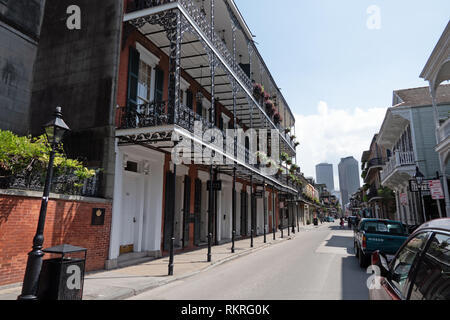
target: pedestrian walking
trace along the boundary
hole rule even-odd
[[[344,224],[345,226],[344,220],[341,216],[340,221],[340,228],[343,229],[344,229]]]

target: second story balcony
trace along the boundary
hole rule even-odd
[[[413,152],[405,152],[395,151],[393,156],[387,161],[381,173],[381,180],[382,184],[390,187],[394,189],[400,184],[406,183],[410,178],[414,175],[416,166],[415,156]]]
[[[385,160],[381,158],[371,158],[366,164],[365,168],[363,172],[365,172],[364,182],[371,182],[374,176],[374,172],[377,172],[383,169],[383,167],[385,164]]]
[[[219,165],[223,170],[228,171],[237,163],[240,173],[248,177],[251,173],[266,182],[271,181],[280,187],[286,192],[294,194],[298,193],[298,185],[295,180],[291,179],[287,169],[274,175],[267,175],[255,152],[251,152],[245,136],[241,136],[241,140],[235,145],[233,136],[227,136],[226,132],[222,130],[186,106],[181,105],[173,112],[166,101],[162,101],[129,107],[119,107],[116,114],[117,134],[121,144],[135,144],[165,151],[170,153],[175,147],[173,136],[181,137],[181,141],[187,139],[197,145],[197,149],[190,150],[192,159],[195,162],[196,152],[202,154],[206,148],[210,149],[219,154],[219,157],[223,158],[223,164]],[[208,129],[214,130],[214,143],[204,140]],[[223,144],[219,145],[221,139]]]

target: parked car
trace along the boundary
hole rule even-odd
[[[378,279],[372,276],[372,284],[369,289],[369,296],[371,300],[450,300],[450,218],[445,218],[428,222],[419,227],[408,239],[398,251],[394,258],[390,261],[384,254],[378,251],[374,252],[372,256],[372,264],[378,267],[381,273]]]
[[[349,216],[348,219],[348,227],[351,228],[355,226],[356,224],[357,217],[355,216]]]
[[[354,247],[356,256],[359,261],[360,267],[364,268],[368,266],[372,253],[378,250],[382,253],[388,255],[394,255],[406,240],[408,237],[408,233],[401,222],[389,220],[375,219],[362,219],[359,225],[354,229]]]
[[[335,221],[333,217],[329,216],[325,218],[325,221],[328,222],[334,222]]]

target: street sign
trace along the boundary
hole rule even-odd
[[[221,191],[222,189],[222,181],[220,180],[216,180],[218,181],[213,181],[213,191]],[[207,191],[210,191],[210,187],[211,181],[207,181]]]
[[[401,205],[406,206],[408,206],[408,200],[407,193],[401,193],[400,195],[400,199]]]
[[[409,185],[411,193],[412,192],[419,192],[419,189],[417,184],[415,180],[409,180]],[[424,180],[421,187],[421,191],[430,191],[429,180]]]
[[[436,200],[445,199],[444,194],[442,188],[441,181],[439,180],[430,180],[429,182],[429,186],[431,193],[432,199]]]

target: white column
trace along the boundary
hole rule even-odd
[[[123,157],[123,153],[119,150],[118,143],[118,139],[116,139],[115,146],[115,151],[116,155],[115,160],[115,166],[114,189],[114,195],[112,213],[111,231],[110,238],[109,256],[109,260],[113,260],[118,258],[120,253],[121,217],[122,198],[123,180],[124,163]]]

